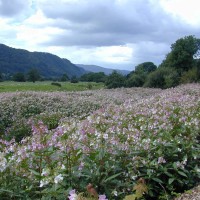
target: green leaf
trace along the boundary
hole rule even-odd
[[[37,176],[41,176],[42,175],[34,170],[30,169],[28,170],[33,173],[33,174]]]
[[[174,176],[172,174],[168,172],[164,172],[167,176],[172,177]]]
[[[174,178],[170,178],[168,181],[168,184],[171,184],[175,179]]]
[[[187,176],[184,172],[180,171],[178,171],[179,174],[185,177],[187,177]]]
[[[134,195],[128,195],[123,199],[126,200],[136,200],[137,196],[138,195],[132,194]]]
[[[163,183],[162,180],[161,180],[157,178],[153,178],[151,179],[159,183]]]
[[[122,174],[120,173],[113,175],[108,178],[104,180],[105,183],[115,178],[120,175]]]

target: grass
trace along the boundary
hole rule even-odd
[[[35,83],[31,82],[20,82],[6,81],[4,82],[0,82],[0,92],[6,92],[25,91],[81,91],[91,89],[93,90],[98,89],[104,88],[104,84],[102,83],[95,83],[81,82],[77,83],[63,82],[59,82],[61,85],[61,87],[55,85],[51,85],[52,81],[48,81],[36,82]]]

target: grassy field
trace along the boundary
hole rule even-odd
[[[77,83],[63,82],[56,82],[61,84],[61,87],[54,85],[50,84],[52,83],[51,81],[35,82],[36,83],[30,82],[20,82],[7,81],[3,82],[0,82],[0,92],[6,92],[25,91],[81,91],[91,89],[99,89],[104,88],[104,84],[102,83],[93,83],[81,82]]]

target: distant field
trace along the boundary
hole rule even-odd
[[[102,83],[93,83],[81,82],[77,83],[63,82],[56,82],[61,84],[61,87],[55,85],[51,85],[52,82],[50,81],[36,82],[35,83],[31,82],[20,82],[7,81],[3,82],[0,82],[0,92],[6,92],[25,91],[81,91],[91,89],[97,89],[104,88],[104,84]]]

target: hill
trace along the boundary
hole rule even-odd
[[[26,50],[21,49],[17,49],[9,47],[3,44],[0,44],[0,72],[6,74],[6,75],[10,75],[14,74],[18,72],[27,73],[30,69],[35,68],[38,70],[41,75],[42,76],[46,78],[54,78],[62,76],[63,74],[67,74],[69,77],[76,76],[78,77],[85,73],[86,73],[85,70],[73,64],[68,60],[67,59],[63,59],[55,55],[49,53],[37,52],[30,52]]]
[[[119,73],[124,74],[122,75],[126,75],[130,73],[130,71],[126,70],[121,70],[115,69],[106,68],[94,65],[90,65],[76,64],[77,66],[82,68],[87,71],[96,73],[99,72],[103,72],[107,75],[111,74],[114,70],[115,70]]]

